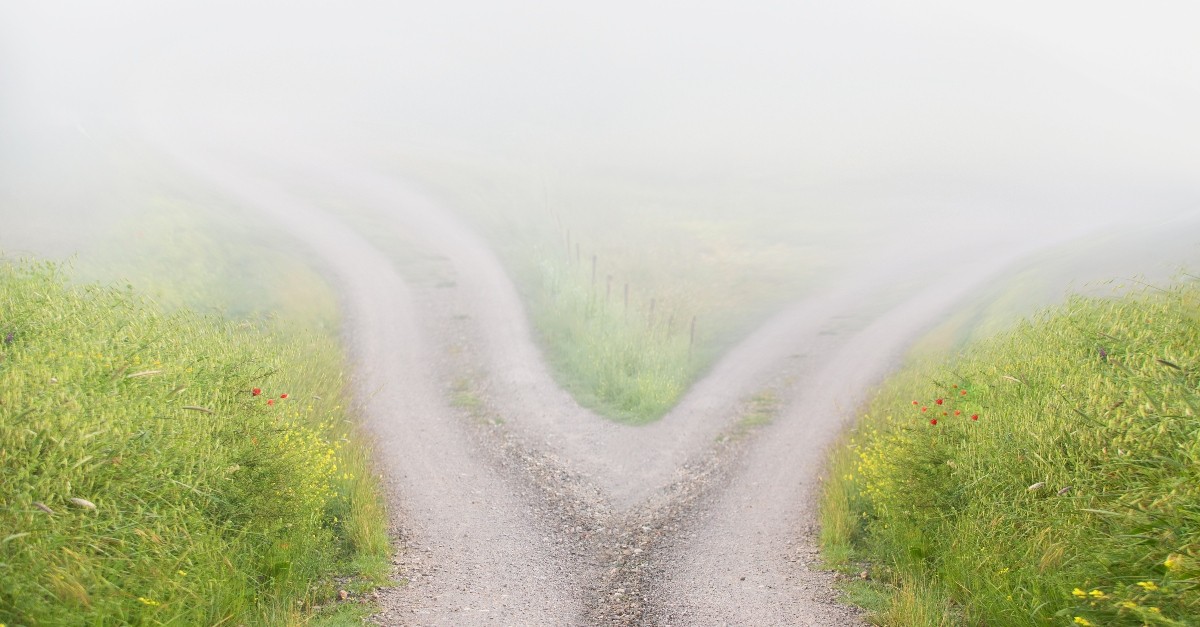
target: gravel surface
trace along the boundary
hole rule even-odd
[[[820,570],[815,544],[817,487],[826,450],[871,389],[898,362],[908,344],[989,277],[1048,242],[991,240],[989,255],[960,254],[952,286],[942,280],[947,249],[914,252],[899,246],[853,268],[832,287],[782,311],[721,358],[664,419],[640,428],[615,424],[584,409],[555,384],[535,343],[515,287],[483,240],[420,193],[383,174],[298,150],[282,157],[206,157],[176,151],[176,159],[239,203],[272,216],[301,243],[340,289],[357,399],[388,484],[398,546],[397,575],[405,584],[378,594],[382,609],[373,621],[390,625],[861,625],[857,611],[836,603],[831,574]],[[453,280],[433,282],[412,276],[360,234],[309,201],[312,191],[385,216],[384,228],[434,254]],[[755,395],[768,391],[782,402],[770,424],[749,429],[739,425]],[[907,284],[909,292],[887,288]]]

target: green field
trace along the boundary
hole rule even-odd
[[[1200,287],[1186,282],[1168,290],[1151,289],[1118,298],[1076,298],[990,340],[974,343],[950,361],[925,358],[894,376],[877,395],[832,461],[823,502],[823,541],[828,559],[850,572],[868,571],[872,582],[850,585],[849,598],[874,610],[877,624],[898,626],[941,625],[1192,625],[1200,614],[1200,395]]]

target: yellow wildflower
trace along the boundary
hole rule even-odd
[[[1085,627],[1089,627],[1094,624],[1084,618],[1079,616],[1075,616],[1073,622],[1078,625]]]
[[[1086,592],[1079,588],[1073,588],[1072,595],[1078,598],[1086,598],[1087,596]]]
[[[183,570],[177,570],[177,574],[182,577],[187,575],[187,572]]]
[[[161,604],[154,600],[143,597],[138,597],[138,601],[148,606],[158,606]]]
[[[1126,600],[1120,603],[1119,606],[1125,609],[1135,609],[1139,606],[1135,602]]]
[[[1182,565],[1182,556],[1175,554],[1171,554],[1163,563],[1168,570],[1178,570]]]
[[[1148,608],[1151,613],[1159,614],[1162,611],[1157,607],[1152,607]]]
[[[1094,589],[1088,593],[1089,596],[1096,599],[1103,599],[1107,597],[1105,593],[1098,589]]]
[[[1155,591],[1159,589],[1159,588],[1154,582],[1148,581],[1137,582],[1136,586],[1137,585],[1148,591]]]

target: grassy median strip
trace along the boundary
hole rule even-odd
[[[182,310],[169,314],[126,289],[68,285],[61,271],[47,264],[0,264],[0,553],[0,624],[192,624],[295,623],[336,593],[331,573],[380,571],[387,545],[379,496],[340,399],[343,385],[340,348],[330,339],[266,322],[235,322]]]
[[[854,572],[867,571],[872,581],[852,584],[849,597],[873,609],[879,625],[1191,625],[1200,613],[1200,345],[1200,286],[1187,284],[1111,299],[1077,298],[991,340],[974,344],[950,363],[919,363],[896,375],[879,393],[833,460],[823,504],[823,539],[829,559]]]

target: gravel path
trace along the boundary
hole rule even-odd
[[[621,426],[585,410],[555,384],[537,348],[516,290],[485,242],[423,195],[388,176],[332,159],[292,152],[284,159],[211,160],[193,152],[175,155],[187,168],[245,206],[275,217],[307,248],[340,289],[355,370],[355,389],[381,465],[390,481],[392,507],[403,546],[396,566],[408,584],[382,593],[377,623],[391,625],[861,625],[855,610],[835,604],[830,575],[815,568],[815,499],[825,451],[875,384],[898,362],[909,343],[988,278],[1050,241],[1013,243],[994,236],[985,255],[942,249],[914,253],[901,246],[864,261],[830,288],[782,311],[721,358],[664,419],[643,427]],[[453,273],[453,281],[434,283],[403,276],[396,263],[337,218],[306,201],[313,191],[382,216],[384,228],[435,253]],[[755,395],[765,392],[783,401],[771,424],[747,432],[738,425]],[[951,286],[939,281],[947,256],[959,259]],[[915,286],[905,295],[887,287],[899,284]]]
[[[392,507],[405,540],[399,566],[410,583],[389,597],[381,622],[388,624],[527,624],[550,625],[572,624],[583,610],[580,598],[572,592],[580,583],[562,565],[572,560],[561,545],[543,533],[538,512],[528,507],[529,497],[479,454],[472,433],[446,401],[434,369],[427,366],[438,361],[437,346],[424,331],[412,289],[393,269],[391,261],[364,242],[361,235],[262,178],[239,174],[246,170],[192,158],[186,161],[191,170],[217,186],[236,201],[274,217],[317,256],[340,289],[355,371],[355,389],[368,427],[375,440],[375,456],[388,476]]]

